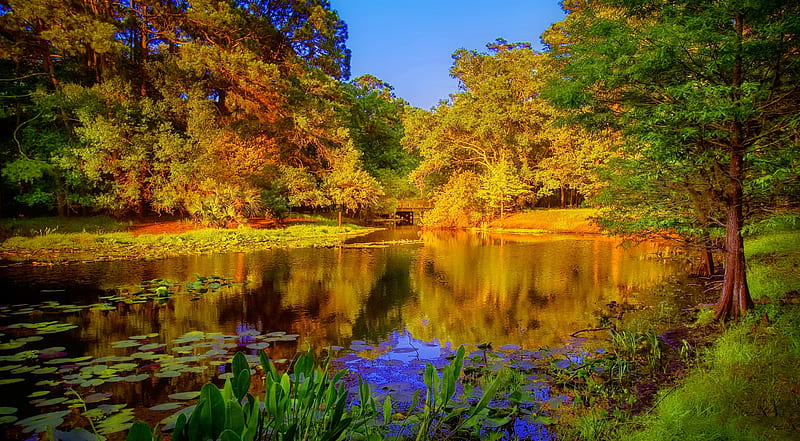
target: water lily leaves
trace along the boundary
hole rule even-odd
[[[110,398],[113,395],[110,393],[95,393],[83,398],[84,402],[88,404],[93,403],[104,401]]]
[[[173,410],[185,406],[183,405],[185,404],[172,402],[173,403],[165,403],[150,407],[149,410],[158,411]]]
[[[45,407],[62,403],[68,400],[66,399],[68,398],[61,396],[63,397],[58,397],[46,400],[40,401],[36,403],[36,407]]]
[[[263,342],[259,343],[255,343],[249,344],[245,347],[252,350],[259,350],[264,349],[270,346],[269,343]]]
[[[39,328],[37,331],[38,334],[49,334],[65,332],[74,329],[79,326],[68,323],[55,323]]]
[[[124,409],[118,413],[107,418],[101,421],[97,424],[97,430],[102,435],[107,435],[127,430],[131,427],[134,418],[133,409]]]
[[[183,392],[171,394],[169,396],[170,399],[175,400],[191,400],[196,398],[200,396],[201,391],[192,391],[188,392]]]
[[[47,390],[39,390],[41,391],[37,391],[33,392],[26,397],[31,398],[36,398],[41,397],[47,395],[51,393],[51,391]]]
[[[21,341],[27,343],[40,341],[44,339],[44,337],[36,335],[34,336],[30,336],[16,339],[18,340],[16,341]]]
[[[0,350],[6,350],[15,349],[23,346],[27,343],[25,341],[17,340],[12,340],[12,341],[5,343],[0,344]]]
[[[16,422],[17,425],[23,426],[23,432],[28,433],[32,432],[39,433],[45,431],[48,427],[55,428],[62,424],[65,416],[71,413],[70,409],[63,411],[59,411],[33,416]]]
[[[85,387],[85,388],[102,385],[106,382],[104,379],[96,378],[94,378],[78,383],[81,387]]]
[[[22,378],[8,378],[4,379],[0,379],[0,385],[4,385],[16,383],[24,381],[24,379]]]
[[[44,367],[32,370],[31,373],[39,375],[46,374],[50,374],[54,373],[58,371],[58,367],[49,366],[51,367]]]
[[[1,366],[0,368],[0,372],[10,371],[16,369],[20,367],[22,367],[22,365],[17,364],[13,364],[11,365]]]
[[[142,381],[151,377],[150,376],[149,374],[139,374],[137,375],[131,375],[124,377],[123,378],[124,381],[129,382],[135,382]]]
[[[122,341],[117,341],[112,343],[111,346],[113,348],[124,348],[135,347],[141,345],[141,343],[135,340],[120,340]]]
[[[165,344],[157,343],[150,343],[152,344],[147,344],[140,346],[139,347],[139,351],[143,352],[158,351],[159,351],[165,348],[166,346]]]

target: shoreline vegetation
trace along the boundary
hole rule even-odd
[[[18,219],[5,219],[0,222],[0,238],[5,238],[0,247],[0,260],[18,263],[42,264],[129,259],[158,259],[177,256],[208,253],[245,252],[278,247],[324,247],[338,245],[346,238],[367,234],[377,229],[349,224],[338,227],[336,221],[321,217],[292,219],[282,224],[254,220],[234,228],[222,228],[204,227],[185,220],[151,220],[145,223],[130,221],[118,221],[106,216],[94,216],[83,218],[67,218],[61,217]],[[555,233],[600,234],[600,230],[590,219],[598,213],[593,209],[548,209],[517,213],[487,223],[472,231],[488,231],[510,233],[540,234]]]
[[[335,246],[347,238],[369,233],[376,229],[347,224],[340,227],[326,219],[297,219],[294,224],[289,224],[275,228],[261,228],[245,224],[237,228],[207,228],[185,222],[163,222],[167,226],[159,228],[158,223],[138,224],[99,216],[84,219],[62,218],[16,219],[4,220],[1,229],[4,237],[10,236],[0,244],[0,260],[16,263],[44,264],[135,259],[151,260],[184,255],[255,251],[279,247],[322,247]]]

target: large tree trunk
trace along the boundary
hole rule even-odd
[[[742,185],[744,161],[744,148],[742,144],[742,127],[737,121],[733,124],[728,183],[726,230],[724,280],[721,296],[716,306],[716,318],[720,320],[737,319],[746,311],[753,308],[753,303],[748,288],[746,276],[746,268],[743,239],[741,233],[743,225],[743,213],[742,209],[743,197],[743,190]]]
[[[731,141],[729,151],[729,171],[726,202],[727,206],[726,236],[725,249],[725,276],[721,296],[716,306],[716,319],[721,320],[734,319],[739,317],[746,311],[753,308],[753,303],[750,295],[746,277],[746,266],[743,239],[741,233],[743,225],[743,199],[744,157],[746,149],[744,141],[744,126],[735,116],[730,126]],[[734,88],[734,102],[741,100],[742,72],[743,64],[740,51],[736,57],[732,73],[732,84]],[[741,14],[736,14],[735,25],[740,43],[744,34],[744,26]]]

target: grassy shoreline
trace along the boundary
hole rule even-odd
[[[318,247],[333,246],[340,243],[346,238],[369,233],[375,230],[351,225],[337,226],[314,224],[293,225],[284,228],[262,229],[247,227],[232,229],[197,229],[180,233],[138,234],[126,230],[131,224],[99,223],[104,226],[96,229],[86,228],[75,230],[86,223],[78,222],[78,226],[61,223],[50,227],[30,228],[33,234],[29,236],[15,235],[5,240],[0,246],[0,259],[14,263],[44,264],[131,259],[158,259],[182,255],[234,252],[245,252],[278,247]]]
[[[693,342],[693,347],[685,346],[684,373],[671,372],[673,379],[660,385],[660,389],[653,397],[653,403],[642,412],[575,406],[572,415],[559,426],[563,439],[640,441],[649,440],[791,440],[800,439],[800,403],[797,381],[800,375],[800,275],[797,270],[800,265],[800,230],[764,233],[746,240],[749,286],[756,303],[755,309],[738,322],[714,323],[711,308],[700,308],[691,312],[690,322],[678,326],[683,329],[683,335],[700,335],[700,339]]]

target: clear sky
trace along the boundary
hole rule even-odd
[[[330,0],[331,6],[347,24],[349,36],[347,46],[352,51],[351,79],[364,74],[371,74],[394,86],[396,94],[414,106],[428,109],[457,90],[457,81],[449,76],[449,70],[452,65],[452,53],[461,48],[484,51],[487,44],[500,37],[510,42],[532,42],[535,49],[540,49],[540,35],[552,23],[563,19],[564,14],[556,0]]]

